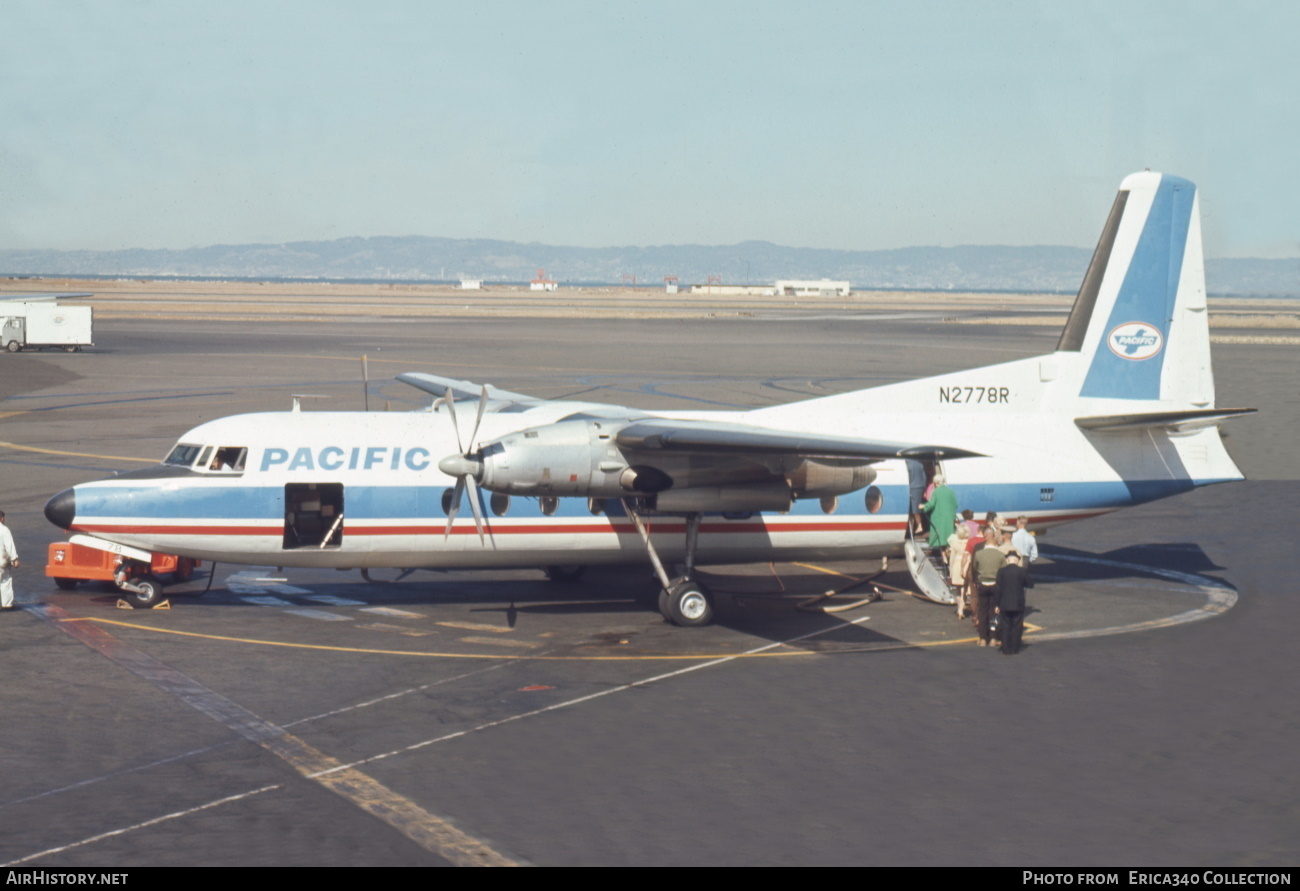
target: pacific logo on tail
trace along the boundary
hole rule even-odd
[[[1138,322],[1129,322],[1112,329],[1107,340],[1111,350],[1122,358],[1139,361],[1151,358],[1160,352],[1163,345],[1163,339],[1159,331],[1153,326]]]

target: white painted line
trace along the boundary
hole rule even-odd
[[[328,605],[343,607],[344,606],[363,606],[366,602],[339,597],[332,595],[308,594],[303,598],[311,601]]]
[[[509,633],[512,629],[506,626],[498,625],[492,625],[460,621],[442,621],[437,623],[442,626],[474,631],[483,631],[495,633]]]
[[[1238,599],[1236,591],[1224,583],[1209,577],[1173,570],[1099,558],[1056,554],[1045,555],[1055,561],[1080,563],[1103,566],[1145,573],[1177,581],[1204,595],[1206,599],[1203,605],[1172,616],[1119,626],[1064,632],[1035,633],[1031,638],[1036,641],[1079,639],[1145,631],[1197,621],[1225,613],[1235,605]]]
[[[291,601],[287,601],[277,597],[269,596],[247,596],[239,598],[243,601],[254,605],[270,607],[290,607],[294,605]]]
[[[286,609],[284,612],[307,618],[315,619],[325,621],[353,621],[350,617],[329,612],[322,610],[307,608],[296,608],[294,609]]]
[[[460,642],[495,646],[499,646],[534,649],[542,644],[515,639],[497,638],[488,638],[473,636],[459,638]]]
[[[389,607],[364,607],[357,611],[398,618],[410,618],[415,619],[426,618],[423,614],[403,610]]]
[[[369,757],[330,770],[341,770],[352,768],[405,753],[520,720],[565,708],[702,669],[727,663],[737,659],[833,632],[842,630],[847,625],[858,625],[868,621],[870,617],[864,616],[846,623],[816,630],[784,641],[769,643],[738,654],[717,658],[639,680],[541,708],[511,716],[409,745],[401,748]]]
[[[404,636],[419,637],[428,636],[439,633],[433,630],[424,630],[407,626],[401,626],[375,622],[371,623],[360,623],[355,627],[371,630],[400,634]]]
[[[171,813],[129,826],[106,832],[72,843],[38,852],[4,864],[0,866],[13,866],[89,844],[168,821],[186,816],[265,792],[281,788],[281,784],[277,784],[229,796],[188,809]]]

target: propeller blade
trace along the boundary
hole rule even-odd
[[[445,398],[445,402],[449,409],[449,414],[451,419],[457,442],[457,450],[463,455],[466,450],[462,447],[455,407],[452,390],[448,388]]]
[[[468,457],[468,450],[474,448],[474,444],[482,417],[483,417],[488,400],[488,390],[487,385],[483,385],[476,417],[473,429],[465,453]]]
[[[462,493],[465,487],[465,481],[466,477],[462,476],[457,478],[456,484],[451,501],[448,517],[444,540],[448,539],[455,519],[459,510],[460,502]]]
[[[478,488],[473,476],[467,475],[460,478],[466,482],[469,493],[469,498],[470,504],[475,520],[476,526],[481,542],[485,544],[484,531],[484,525],[485,521],[479,503],[479,493]]]

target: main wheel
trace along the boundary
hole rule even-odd
[[[660,589],[657,600],[658,609],[666,622],[674,622],[670,607],[669,589]]]
[[[139,592],[124,591],[126,599],[134,606],[138,608],[152,608],[163,600],[163,587],[157,580],[147,577],[135,579],[134,584],[139,588]]]
[[[704,585],[692,580],[685,580],[677,582],[665,592],[668,619],[677,625],[684,627],[697,627],[710,624],[713,620],[714,611],[712,595]]]
[[[79,346],[73,345],[68,345],[64,347],[65,351],[69,353],[74,353],[79,351]]]
[[[587,569],[586,565],[553,565],[543,568],[549,581],[564,583],[575,583],[584,575]]]
[[[178,583],[185,583],[192,579],[194,571],[194,563],[193,559],[183,557],[178,559],[176,568],[172,575],[173,582]]]
[[[16,340],[10,340],[6,346],[7,352],[16,353],[22,349],[20,342]]]

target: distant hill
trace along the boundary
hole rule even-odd
[[[826,278],[850,281],[857,289],[1075,291],[1092,255],[1089,249],[1046,246],[1012,247],[985,246],[921,247],[874,251],[857,251],[793,248],[756,240],[728,246],[675,245],[643,247],[584,248],[487,240],[409,236],[405,237],[353,237],[326,241],[212,246],[179,250],[134,249],[111,251],[0,250],[0,275],[95,276],[149,276],[437,281],[478,278],[488,282],[521,282],[533,278],[539,267],[561,283],[622,283],[624,275],[634,275],[640,284],[656,284],[675,274],[684,286],[718,276],[727,284],[761,284],[781,278]],[[1300,260],[1224,259],[1206,261],[1209,292],[1223,295],[1300,296]]]

